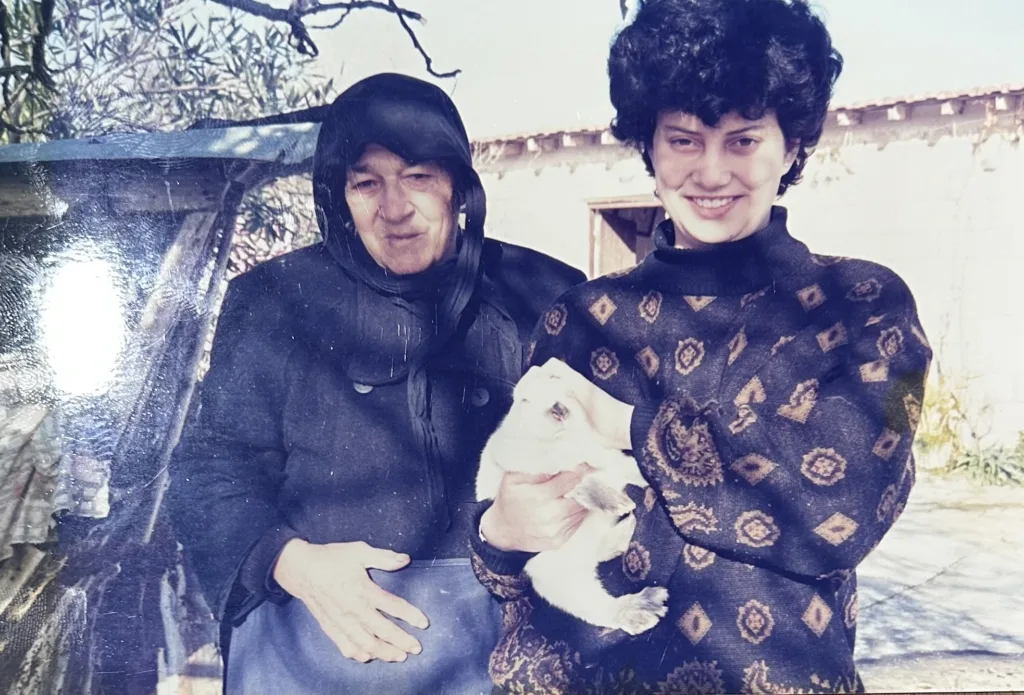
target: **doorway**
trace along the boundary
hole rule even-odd
[[[631,268],[641,262],[654,248],[652,232],[665,218],[665,213],[659,201],[652,195],[643,195],[589,201],[590,217],[590,245],[589,276],[593,278]]]

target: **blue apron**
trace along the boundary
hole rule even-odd
[[[293,599],[280,606],[266,601],[248,615],[244,623],[231,633],[225,684],[226,695],[370,695],[488,695],[494,690],[487,673],[488,659],[500,635],[500,606],[478,582],[467,559],[441,559],[433,561],[415,561],[399,572],[369,571],[371,578],[384,589],[409,601],[427,615],[431,625],[423,631],[396,620],[397,624],[418,639],[424,650],[418,655],[409,655],[405,663],[392,663],[376,660],[365,664],[344,658],[301,601]]]

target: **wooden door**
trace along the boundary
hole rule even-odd
[[[600,207],[592,206],[592,225],[590,270],[591,278],[627,269],[641,262],[654,248],[652,233],[658,224],[665,219],[665,212],[659,205],[643,204],[627,204],[620,206],[609,205]]]

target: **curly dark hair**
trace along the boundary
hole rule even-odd
[[[725,115],[733,111],[752,121],[773,110],[788,144],[798,148],[795,162],[781,180],[778,195],[799,181],[807,159],[821,136],[833,87],[843,67],[843,57],[834,49],[827,29],[804,0],[642,0],[634,19],[614,40],[609,57],[610,97],[617,114],[612,124],[612,135],[640,150],[649,173],[654,174],[649,154],[659,113],[671,108],[695,115],[711,128]]]

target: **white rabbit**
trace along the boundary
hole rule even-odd
[[[476,490],[478,500],[494,499],[505,472],[553,474],[574,469],[583,462],[594,468],[568,495],[590,512],[574,534],[558,549],[538,553],[524,566],[536,593],[554,606],[591,625],[621,629],[634,636],[652,628],[667,611],[668,591],[662,587],[648,587],[636,593],[615,597],[604,588],[596,572],[599,563],[621,556],[627,549],[636,526],[635,505],[623,490],[627,484],[648,487],[633,457],[609,444],[592,426],[580,404],[570,394],[558,371],[569,369],[568,365],[550,363],[529,370],[514,389],[511,409],[487,443],[481,455]]]

